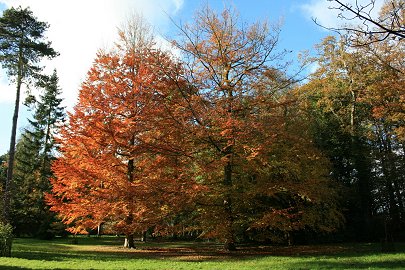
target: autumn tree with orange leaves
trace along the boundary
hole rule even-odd
[[[193,118],[193,125],[187,136],[193,137],[195,170],[198,172],[196,182],[205,189],[197,195],[195,200],[199,215],[197,219],[202,226],[202,236],[213,237],[223,241],[225,250],[235,250],[237,241],[243,238],[251,238],[255,235],[261,235],[260,240],[278,237],[289,238],[291,232],[305,228],[317,230],[332,230],[341,223],[341,217],[333,204],[336,198],[327,178],[327,163],[320,153],[316,151],[305,134],[305,124],[299,120],[294,98],[289,93],[294,84],[294,79],[287,76],[284,71],[286,65],[283,61],[284,52],[277,49],[279,26],[260,22],[250,25],[244,24],[233,9],[224,9],[221,14],[214,13],[208,6],[195,13],[195,19],[191,24],[179,25],[180,37],[174,44],[182,53],[186,79],[195,89],[193,96],[187,100],[185,108]]]
[[[61,156],[54,164],[53,194],[48,196],[48,202],[52,206],[51,210],[58,212],[65,223],[69,225],[71,232],[82,233],[108,222],[117,232],[126,234],[126,247],[134,247],[133,233],[146,231],[151,225],[160,224],[162,219],[177,205],[183,204],[187,197],[184,191],[185,186],[175,181],[186,177],[186,173],[181,173],[183,153],[177,145],[185,140],[179,134],[171,130],[176,124],[165,110],[176,97],[170,94],[173,82],[166,73],[177,68],[169,56],[153,48],[153,40],[148,38],[142,24],[133,24],[121,33],[121,38],[115,50],[110,52],[99,52],[96,60],[80,90],[79,99],[73,113],[69,115],[69,124],[61,131]],[[176,166],[176,171],[169,169]],[[182,193],[181,199],[178,193]]]

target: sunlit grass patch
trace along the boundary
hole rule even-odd
[[[137,249],[126,249],[122,247],[122,239],[117,237],[79,237],[76,245],[72,243],[71,238],[48,241],[29,239],[15,239],[12,252],[13,258],[0,258],[0,269],[138,269],[403,269],[405,265],[405,244],[396,244],[396,252],[382,253],[380,244],[358,244],[295,246],[291,247],[273,246],[240,246],[237,252],[225,252],[220,245],[212,242],[161,242],[155,241],[143,243],[137,242]]]

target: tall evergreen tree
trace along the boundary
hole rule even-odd
[[[23,84],[30,85],[39,75],[42,70],[38,63],[45,57],[52,58],[58,55],[51,46],[50,42],[45,41],[44,33],[49,26],[47,23],[39,21],[28,8],[20,8],[12,8],[5,10],[0,18],[0,62],[3,68],[6,69],[10,80],[16,84],[16,96],[14,113],[12,123],[7,177],[3,193],[3,215],[2,219],[7,223],[9,220],[11,193],[10,193],[13,176],[13,171],[15,155],[16,134],[21,92],[21,88]]]
[[[51,166],[51,162],[54,158],[56,145],[54,139],[54,135],[65,116],[64,109],[61,105],[62,100],[59,96],[61,92],[58,86],[58,77],[55,70],[52,75],[41,80],[38,85],[44,89],[44,93],[40,97],[34,110],[33,119],[29,121],[29,126],[25,131],[21,139],[17,145],[16,157],[15,174],[14,180],[16,184],[11,214],[12,222],[16,229],[16,233],[21,234],[43,237],[47,237],[51,236],[48,232],[51,221],[54,219],[44,201],[44,192],[50,191],[50,186],[49,179],[52,175]]]

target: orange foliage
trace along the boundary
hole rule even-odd
[[[181,207],[184,201],[188,199],[186,186],[189,172],[183,169],[187,164],[184,157],[188,154],[180,144],[184,145],[188,142],[175,128],[178,124],[178,112],[182,110],[172,90],[175,83],[167,73],[177,72],[177,68],[166,54],[156,51],[146,50],[140,54],[99,53],[95,62],[81,88],[78,102],[69,118],[69,124],[62,129],[60,141],[61,147],[61,157],[52,165],[56,177],[51,180],[53,187],[53,194],[48,194],[47,199],[52,211],[58,212],[62,217],[64,222],[72,227],[72,232],[81,233],[88,228],[94,228],[104,222],[112,223],[118,232],[145,231],[151,224],[155,224],[176,207]]]

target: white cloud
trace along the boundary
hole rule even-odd
[[[339,11],[329,7],[335,7],[338,5],[334,1],[322,0],[310,0],[309,2],[302,5],[301,6],[302,11],[310,18],[316,19],[319,24],[326,27],[337,27],[340,25],[347,23],[348,22],[342,20],[338,18]],[[376,16],[378,13],[384,2],[384,0],[376,0],[374,8],[371,11],[372,16]],[[371,2],[369,0],[357,0],[358,5],[364,5]],[[346,4],[356,5],[356,0],[344,0],[343,2]]]
[[[56,68],[58,73],[65,103],[69,108],[76,102],[78,90],[99,49],[111,46],[116,39],[117,28],[125,22],[125,18],[135,12],[140,14],[158,30],[166,27],[170,22],[167,14],[172,16],[182,8],[183,0],[66,0],[62,1],[48,0],[0,0],[8,7],[29,6],[38,19],[49,23],[50,27],[47,32],[47,37],[52,43],[53,48],[59,52],[60,56],[46,63],[49,72]],[[14,91],[3,91],[9,83],[0,76],[0,102],[13,102]]]

